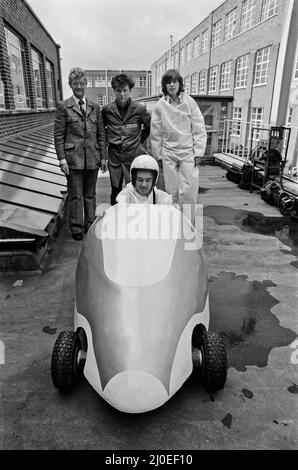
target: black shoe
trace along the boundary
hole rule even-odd
[[[78,232],[79,233],[72,233],[72,238],[75,240],[79,241],[83,239],[83,237],[82,233]]]

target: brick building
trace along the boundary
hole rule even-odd
[[[192,94],[223,95],[233,96],[233,122],[229,132],[240,138],[243,145],[247,145],[247,140],[252,125],[286,125],[291,111],[289,101],[292,74],[295,67],[294,57],[297,41],[297,0],[226,0],[206,18],[184,37],[176,43],[157,60],[151,66],[152,84],[151,95],[161,93],[161,78],[164,71],[172,67],[179,69],[184,79],[185,90]]]
[[[88,83],[86,93],[86,97],[102,106],[111,102],[114,100],[114,93],[111,85],[111,81],[114,76],[122,73],[131,77],[135,85],[132,91],[132,99],[141,98],[150,95],[151,85],[151,72],[144,70],[86,70],[88,78]]]
[[[54,118],[55,103],[63,98],[62,93],[62,85],[60,63],[60,47],[54,40],[25,0],[0,0],[0,138],[4,137],[52,122]]]

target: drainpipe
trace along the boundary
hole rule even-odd
[[[105,70],[105,81],[106,91],[107,103],[109,102],[108,87],[108,72],[106,68]]]
[[[297,3],[293,0],[289,0],[288,7],[281,38],[277,63],[275,80],[271,113],[269,121],[271,125],[285,125],[287,104],[289,98],[291,79],[292,75],[290,69],[290,64],[294,64],[295,48],[290,45],[297,42]]]
[[[61,48],[60,44],[56,44],[57,56],[58,69],[59,81],[60,100],[62,101],[63,99],[63,91],[62,78],[61,63],[60,50]]]
[[[208,63],[207,78],[206,89],[207,93],[205,94],[209,95],[209,86],[210,74],[211,56],[212,35],[213,21],[214,11],[212,11],[210,15],[211,17],[210,37],[209,40],[209,52]]]

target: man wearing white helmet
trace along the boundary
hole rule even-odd
[[[158,164],[154,158],[148,155],[140,155],[133,160],[130,170],[131,179],[131,183],[128,183],[124,189],[117,195],[117,202],[149,204],[174,204],[173,196],[155,187],[159,174],[159,168]]]

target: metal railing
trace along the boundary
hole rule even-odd
[[[252,128],[257,126],[255,122],[246,122],[238,120],[224,120],[224,126],[222,144],[222,153],[235,156],[245,162],[248,158],[250,149],[262,144],[268,140],[267,135],[270,128],[269,124],[263,124],[259,127],[259,131],[254,133],[254,139],[251,138],[252,132]]]

